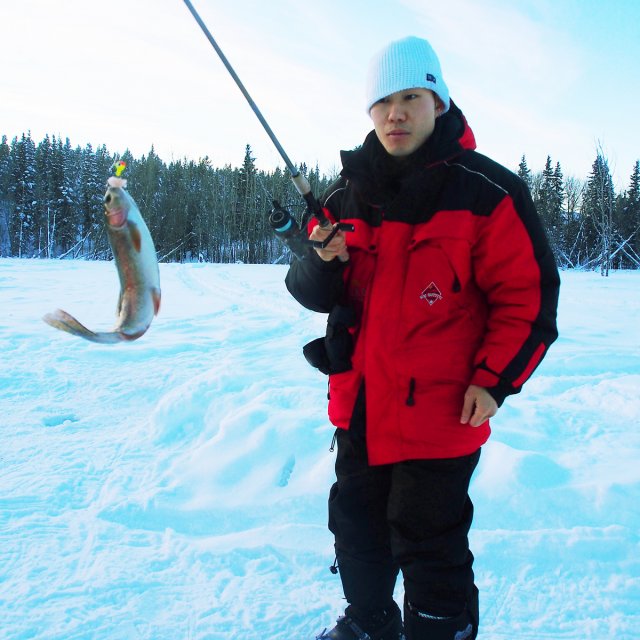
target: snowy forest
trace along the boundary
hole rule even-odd
[[[212,167],[209,158],[164,162],[152,148],[147,155],[135,159],[129,151],[113,155],[104,145],[94,150],[91,145],[73,147],[70,140],[47,136],[37,144],[28,132],[10,141],[4,134],[0,145],[0,257],[110,259],[111,254],[103,222],[103,197],[106,180],[116,159],[127,162],[128,189],[139,206],[154,239],[160,262],[201,261],[219,263],[237,262],[258,264],[288,262],[288,252],[271,232],[267,215],[276,199],[300,219],[304,206],[285,169],[266,172],[257,169],[250,145],[246,145],[242,167]],[[612,269],[640,269],[640,161],[634,163],[626,190],[616,193],[606,155],[597,149],[589,177],[564,176],[561,165],[548,157],[544,169],[537,171],[528,167],[525,154],[515,172],[527,182],[561,268],[598,270],[605,276]],[[320,195],[336,176],[326,176],[303,165],[299,169],[307,176],[315,194]]]

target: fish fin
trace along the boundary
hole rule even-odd
[[[157,315],[159,311],[160,307],[161,299],[161,293],[160,289],[156,288],[153,288],[151,292],[152,294],[153,303],[154,307],[154,315],[158,316]]]
[[[142,238],[139,230],[137,225],[131,221],[128,221],[128,226],[132,242],[134,247],[139,254],[141,251]]]
[[[72,316],[59,308],[52,313],[48,313],[43,317],[43,321],[55,328],[86,339],[91,340],[95,337],[94,333],[88,329]]]
[[[121,334],[113,332],[109,333],[95,333],[88,329],[72,316],[61,309],[58,309],[53,312],[47,314],[43,317],[43,321],[55,328],[80,337],[93,342],[107,344],[119,342],[124,339]]]

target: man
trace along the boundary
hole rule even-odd
[[[336,477],[329,499],[329,527],[334,534],[337,562],[348,607],[333,629],[320,633],[319,640],[463,640],[477,637],[480,610],[467,537],[474,511],[468,492],[470,480],[490,431],[489,421],[509,394],[518,393],[557,336],[556,319],[559,279],[555,262],[526,186],[517,176],[475,151],[475,139],[461,111],[451,102],[436,54],[426,40],[412,37],[389,44],[372,60],[367,83],[367,106],[375,128],[359,149],[342,153],[343,172],[322,200],[329,219],[354,224],[354,232],[339,232],[325,249],[311,250],[308,259],[293,262],[286,280],[289,291],[304,307],[329,314],[327,336],[305,347],[307,359],[329,375],[329,418],[337,428]],[[399,570],[404,577],[404,623],[393,593]],[[310,238],[324,239],[328,230],[314,226]]]

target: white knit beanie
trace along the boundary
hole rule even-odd
[[[450,104],[448,88],[444,82],[438,57],[429,43],[423,39],[412,36],[392,42],[373,57],[369,66],[366,88],[367,110],[368,113],[375,102],[396,92],[414,88],[422,88],[431,90],[438,95],[444,106],[443,114],[449,109]]]

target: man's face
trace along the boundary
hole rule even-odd
[[[432,91],[420,88],[415,88],[394,93],[378,101],[371,107],[370,114],[373,121],[376,134],[382,145],[390,155],[397,157],[409,155],[419,148],[430,136],[433,132],[436,118],[440,111],[440,102]]]

